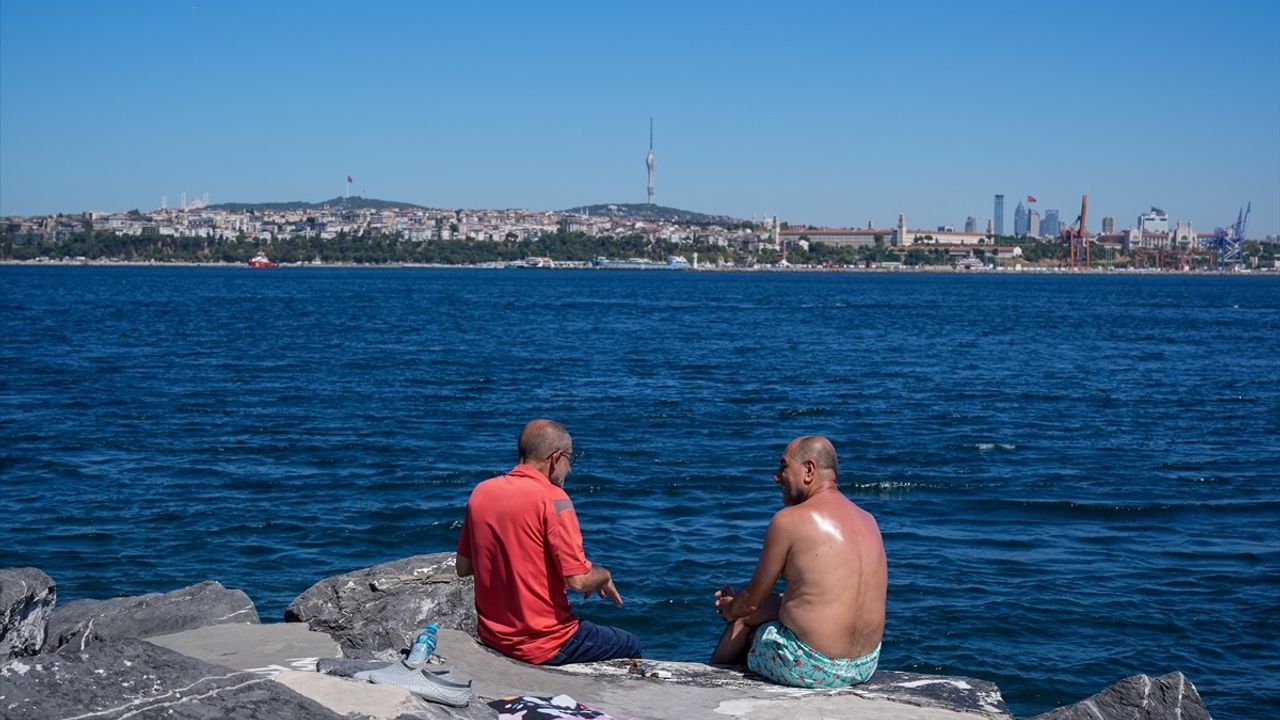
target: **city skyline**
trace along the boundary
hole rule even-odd
[[[901,212],[921,226],[988,224],[995,193],[1014,204],[1031,194],[1069,225],[1084,193],[1090,197],[1090,229],[1097,233],[1104,215],[1127,227],[1154,205],[1203,232],[1232,223],[1240,206],[1253,202],[1249,236],[1280,235],[1280,3],[1237,1],[1206,8],[1193,3],[1144,3],[1122,8],[1087,1],[1069,14],[1028,14],[1025,5],[987,2],[973,9],[920,1],[898,8],[827,7],[795,9],[749,4],[679,7],[658,2],[642,12],[582,5],[480,9],[391,6],[354,14],[338,3],[135,5],[5,3],[0,9],[0,216],[158,207],[161,194],[243,202],[327,199],[338,195],[348,174],[356,179],[351,193],[436,207],[560,209],[589,204],[645,202],[644,157],[649,120],[661,125],[659,205],[750,219],[776,215],[789,222],[835,226],[890,225]],[[1035,44],[1018,41],[1029,22],[1055,28],[1067,42]]]

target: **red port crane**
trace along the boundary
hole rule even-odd
[[[1075,221],[1068,227],[1061,231],[1060,238],[1063,244],[1063,260],[1070,268],[1078,268],[1082,261],[1086,269],[1091,266],[1091,254],[1089,242],[1089,234],[1087,230],[1087,208],[1088,202],[1087,194],[1082,196],[1081,210]]]

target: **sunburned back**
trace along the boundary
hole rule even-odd
[[[787,583],[780,614],[781,621],[812,647],[832,658],[850,658],[863,656],[879,644],[883,635],[887,577],[887,565],[879,528],[873,517],[855,505],[836,489],[832,488],[779,512],[779,521],[787,514],[785,525],[789,548],[783,570]]]

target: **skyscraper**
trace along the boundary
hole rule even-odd
[[[1105,234],[1114,234],[1115,230],[1115,219],[1111,216],[1104,216],[1102,223],[1102,232]]]
[[[1041,221],[1039,212],[1033,209],[1029,211],[1027,221],[1027,235],[1031,237],[1039,237],[1041,234]]]
[[[972,216],[966,217],[964,228],[966,233],[977,233],[977,220]]]
[[[1060,229],[1059,211],[1055,209],[1050,209],[1045,211],[1041,235],[1051,237],[1055,237],[1059,235],[1061,228]]]
[[[994,233],[997,235],[1003,235],[1004,226],[1003,223],[1003,218],[1004,194],[996,194],[994,197]]]
[[[648,177],[647,192],[648,204],[652,206],[655,202],[655,169],[656,165],[653,144],[653,120],[651,116],[650,121],[650,139],[649,150],[646,159],[647,173]]]
[[[1026,208],[1020,200],[1015,210],[1014,217],[1014,235],[1019,237],[1026,236],[1029,230],[1029,215]]]

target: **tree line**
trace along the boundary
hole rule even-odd
[[[13,226],[0,226],[0,260],[75,259],[137,262],[244,263],[261,251],[277,263],[412,264],[468,265],[519,261],[531,257],[549,257],[557,261],[587,262],[597,257],[616,259],[639,257],[661,262],[671,255],[684,255],[689,261],[696,252],[700,263],[746,265],[778,263],[784,259],[793,265],[858,266],[883,262],[899,262],[909,266],[940,266],[955,263],[948,249],[921,243],[905,248],[891,246],[881,237],[872,245],[860,247],[811,243],[798,244],[783,251],[747,245],[725,246],[696,236],[691,242],[677,243],[664,239],[651,239],[641,234],[590,236],[582,232],[554,231],[529,240],[510,233],[499,241],[461,239],[413,241],[400,234],[338,234],[332,238],[296,236],[266,241],[244,237],[220,238],[150,234],[126,235],[94,230],[90,222],[83,229],[55,238],[21,242]],[[1007,237],[993,237],[985,244],[969,248],[979,258],[986,256],[991,245],[1016,245],[1022,249],[1021,261],[1033,264],[1058,261],[1063,251],[1059,242]],[[1275,246],[1249,241],[1245,255],[1268,263],[1275,257]],[[1093,258],[1118,265],[1134,259],[1122,254],[1112,258],[1099,246],[1093,248]],[[1142,262],[1155,263],[1153,259],[1142,257]]]
[[[277,263],[416,264],[467,265],[512,262],[532,257],[549,257],[557,261],[586,262],[598,257],[617,259],[638,257],[660,262],[675,254],[691,259],[696,252],[700,263],[727,263],[743,265],[778,262],[785,256],[776,250],[726,246],[699,238],[681,243],[634,234],[590,236],[582,232],[555,231],[528,240],[510,234],[496,242],[461,239],[415,241],[398,234],[338,234],[332,238],[296,236],[265,241],[243,237],[219,238],[151,234],[125,235],[88,228],[54,239],[19,242],[11,228],[0,230],[0,260],[72,259],[137,262],[243,263],[261,252]],[[903,258],[881,244],[874,247],[858,248],[814,243],[806,250],[796,246],[784,254],[791,264],[851,265]],[[921,250],[907,254],[908,264],[940,264],[948,261],[945,251]]]

